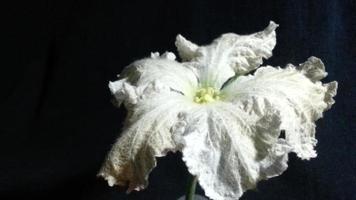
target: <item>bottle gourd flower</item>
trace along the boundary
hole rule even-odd
[[[170,52],[162,54],[152,53],[150,57],[136,61],[125,68],[116,81],[109,83],[109,87],[116,100],[117,106],[124,104],[128,113],[122,133],[108,154],[98,175],[104,177],[110,185],[128,186],[128,191],[144,189],[148,184],[148,175],[156,165],[156,157],[163,157],[169,152],[182,151],[182,157],[190,173],[195,176],[208,197],[214,200],[228,200],[239,199],[244,191],[255,188],[258,181],[281,175],[287,168],[288,153],[293,152],[302,159],[309,159],[317,156],[314,148],[317,142],[315,135],[315,121],[322,117],[324,111],[329,109],[334,103],[333,98],[336,94],[337,82],[323,83],[320,80],[327,76],[322,60],[312,56],[305,62],[296,66],[289,64],[285,67],[260,66],[263,60],[272,56],[272,51],[276,44],[276,24],[272,21],[263,31],[248,35],[240,35],[232,33],[223,34],[209,45],[199,46],[178,35],[175,44],[182,62],[176,61],[176,56]],[[282,131],[286,134],[280,137]]]

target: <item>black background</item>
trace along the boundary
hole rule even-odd
[[[174,200],[184,194],[187,172],[179,154],[173,154],[159,159],[158,166],[151,174],[149,187],[144,192],[134,192],[127,196],[122,189],[108,187],[105,181],[95,176],[106,154],[119,134],[125,114],[125,109],[116,109],[110,102],[111,96],[107,86],[109,80],[114,80],[123,67],[135,60],[149,55],[151,51],[175,51],[174,42],[175,36],[179,33],[198,44],[206,44],[222,33],[231,32],[246,34],[262,30],[272,20],[281,25],[277,30],[277,45],[274,51],[274,56],[264,64],[283,66],[288,63],[299,64],[312,55],[322,58],[330,75],[324,81],[338,80],[339,87],[336,103],[317,123],[318,157],[309,161],[302,161],[291,154],[288,169],[283,175],[260,183],[257,190],[246,192],[241,199],[332,200],[356,200],[356,183],[355,80],[356,36],[356,4],[354,0],[338,1],[287,1],[283,0],[269,1],[206,1],[149,1],[145,3],[133,0],[125,2],[117,0],[87,1],[13,1],[9,7],[5,7],[2,28],[4,35],[1,47],[6,51],[2,55],[1,73],[0,132],[0,199],[129,199]]]

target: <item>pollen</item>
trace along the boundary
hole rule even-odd
[[[212,102],[220,99],[219,92],[220,91],[216,89],[211,87],[205,87],[207,88],[202,88],[198,89],[196,93],[194,98],[194,102],[201,104],[206,103]]]

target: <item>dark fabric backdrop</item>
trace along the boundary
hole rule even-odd
[[[187,171],[178,153],[158,159],[158,167],[150,174],[150,186],[143,192],[134,192],[127,196],[122,189],[108,187],[105,181],[95,176],[106,154],[119,134],[125,114],[125,109],[117,109],[110,103],[111,97],[107,84],[109,80],[115,80],[117,74],[132,61],[149,55],[151,51],[175,51],[174,42],[175,36],[180,33],[198,44],[206,44],[222,33],[231,32],[246,34],[262,30],[271,19],[280,24],[277,33],[277,43],[273,57],[264,63],[283,66],[288,63],[299,64],[314,54],[324,61],[329,75],[325,81],[338,80],[339,87],[336,103],[317,123],[318,157],[309,161],[302,161],[291,153],[288,170],[282,175],[260,183],[256,191],[248,191],[241,199],[256,200],[276,199],[291,200],[356,200],[356,178],[355,86],[356,30],[356,0],[309,1],[305,0],[245,1],[232,0],[228,1],[151,1],[143,2],[132,0],[126,2],[117,0],[95,1],[18,1],[5,8],[1,32],[6,33],[1,46],[4,50],[1,69],[0,134],[0,199],[85,199],[106,200],[131,199],[174,200],[184,194],[187,177]],[[198,188],[198,193],[204,192]]]

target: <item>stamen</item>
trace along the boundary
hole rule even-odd
[[[208,87],[206,88],[202,88],[198,89],[196,93],[194,98],[194,102],[201,104],[206,103],[212,102],[216,100],[219,100],[220,98],[219,94],[219,90],[216,89],[212,87]]]

